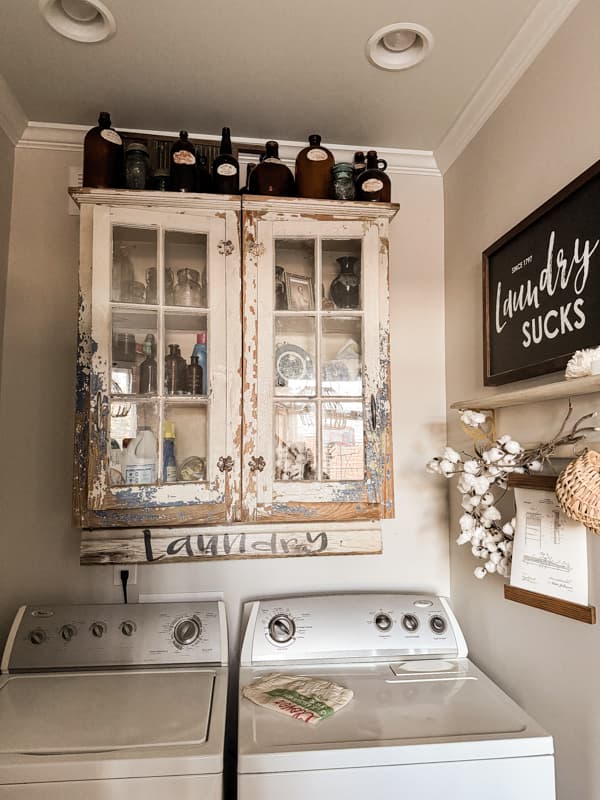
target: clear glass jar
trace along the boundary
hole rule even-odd
[[[187,268],[177,270],[177,283],[174,294],[175,305],[182,306],[200,306],[202,299],[202,289],[198,270]]]
[[[333,188],[334,198],[340,200],[353,200],[355,197],[355,189],[353,177],[353,164],[343,162],[336,165],[332,168],[333,178]]]
[[[125,170],[126,188],[131,189],[142,190],[146,188],[146,184],[149,170],[149,153],[147,148],[142,144],[138,142],[132,142],[127,145],[126,150],[126,159]]]

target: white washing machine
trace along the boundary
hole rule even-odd
[[[331,800],[334,796],[349,800],[400,797],[412,800],[437,800],[441,797],[482,800],[555,800],[553,741],[551,737],[467,658],[467,649],[461,630],[446,600],[435,596],[391,594],[350,594],[261,600],[247,605],[248,620],[241,654],[238,738],[238,800]],[[355,696],[344,709],[312,726],[256,705],[241,696],[241,689],[256,678],[274,672],[325,678],[353,690]]]
[[[157,800],[166,798],[222,800],[223,755],[227,688],[227,639],[225,610],[221,601],[150,604],[22,607],[16,615],[2,658],[0,680],[0,800],[82,800]]]

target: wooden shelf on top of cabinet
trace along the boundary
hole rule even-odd
[[[568,380],[563,379],[557,382],[492,394],[476,398],[457,401],[451,404],[450,409],[492,410],[507,407],[575,397],[589,394],[600,393],[600,374]]]

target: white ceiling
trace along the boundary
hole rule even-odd
[[[234,136],[303,141],[309,132],[319,132],[327,142],[364,143],[397,148],[435,150],[524,24],[538,0],[323,0],[242,2],[234,0],[103,0],[117,19],[117,34],[111,41],[91,45],[69,41],[52,30],[39,15],[37,0],[0,0],[0,70],[29,120],[94,125],[100,109],[110,111],[115,127],[212,133],[229,124]],[[411,70],[387,73],[370,66],[364,55],[365,42],[377,28],[396,22],[416,22],[430,29],[436,41],[431,57]]]

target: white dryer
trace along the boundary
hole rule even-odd
[[[227,637],[224,605],[218,601],[158,604],[21,607],[15,617],[3,655],[0,678],[0,800],[59,800],[161,800],[165,798],[222,800],[223,756],[227,686]]]
[[[334,797],[357,800],[373,797],[437,800],[441,797],[482,800],[555,800],[553,741],[551,737],[467,658],[467,649],[461,630],[446,600],[435,596],[392,594],[351,594],[261,600],[247,605],[248,618],[241,655],[238,736],[238,800],[330,800]],[[313,726],[255,705],[240,694],[243,687],[259,677],[272,673],[321,677],[353,690],[355,696],[344,709]]]

